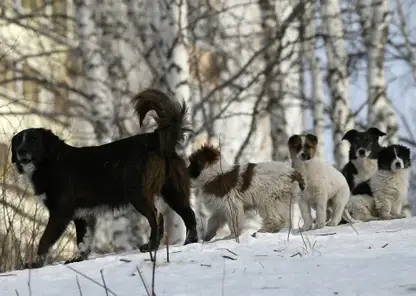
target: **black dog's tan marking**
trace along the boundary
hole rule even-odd
[[[142,252],[156,249],[163,234],[163,216],[158,226],[154,201],[155,195],[161,195],[168,205],[182,217],[187,229],[186,244],[196,242],[197,238],[195,214],[190,206],[190,182],[185,161],[177,154],[176,150],[184,136],[185,126],[186,106],[169,98],[162,92],[150,88],[138,94],[133,101],[141,123],[145,115],[152,109],[156,111],[158,127],[153,133],[141,134],[99,146],[77,148],[67,144],[50,131],[42,128],[33,128],[24,130],[15,135],[12,140],[12,160],[20,174],[26,174],[30,179],[36,195],[41,195],[45,197],[44,203],[50,214],[48,223],[39,243],[36,260],[31,266],[40,268],[44,263],[44,258],[50,248],[62,234],[70,221],[74,221],[76,229],[78,246],[85,242],[87,230],[92,231],[88,226],[86,221],[100,212],[124,207],[129,204],[146,217],[151,227],[151,233],[149,243],[139,247]],[[66,263],[86,259],[90,251],[87,245],[74,259]]]

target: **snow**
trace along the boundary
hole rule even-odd
[[[287,242],[287,230],[276,234],[257,234],[255,238],[247,234],[240,237],[240,241],[217,239],[212,242],[170,247],[170,262],[166,264],[166,248],[158,250],[155,291],[155,295],[196,295],[200,296],[225,295],[352,295],[403,295],[415,293],[416,283],[414,276],[416,269],[416,218],[354,224],[357,234],[349,224],[291,235]],[[84,277],[84,275],[102,284],[101,269],[107,287],[116,295],[147,295],[137,271],[137,266],[147,282],[151,283],[152,264],[149,260],[149,255],[136,252],[93,258],[87,261],[66,265],[59,264],[30,271],[30,294],[28,285],[29,279],[29,270],[15,271],[0,275],[0,296],[18,295],[54,295],[67,296],[82,295],[106,295],[105,289]],[[77,278],[80,286],[80,290],[77,285]]]

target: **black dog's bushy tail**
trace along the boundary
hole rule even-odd
[[[133,101],[134,107],[139,117],[140,125],[141,126],[146,115],[150,110],[154,110],[157,114],[157,118],[154,118],[158,125],[157,129],[155,131],[159,137],[160,152],[168,155],[175,152],[185,138],[185,132],[192,132],[192,130],[186,126],[187,107],[185,102],[180,103],[179,101],[170,98],[163,92],[156,89],[146,89],[135,96],[132,101]]]

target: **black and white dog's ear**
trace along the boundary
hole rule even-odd
[[[12,137],[11,144],[11,152],[12,154],[11,159],[12,163],[16,163],[17,161],[17,154],[16,152],[17,148],[21,142],[22,138],[22,134],[20,132]]]
[[[354,129],[352,129],[350,130],[344,134],[343,138],[340,140],[346,140],[350,142],[351,143],[355,140],[358,134],[358,131]]]
[[[385,135],[387,134],[381,131],[377,128],[376,127],[372,127],[368,129],[367,132],[372,135],[378,138],[383,136],[387,136]]]

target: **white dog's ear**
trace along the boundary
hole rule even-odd
[[[367,132],[374,136],[378,138],[379,137],[386,136],[386,133],[385,133],[381,131],[377,128],[376,127],[372,127],[368,129]]]
[[[354,141],[355,140],[357,135],[358,135],[358,131],[354,129],[352,129],[350,130],[344,134],[343,138],[340,140],[346,140],[350,142],[350,143]]]

